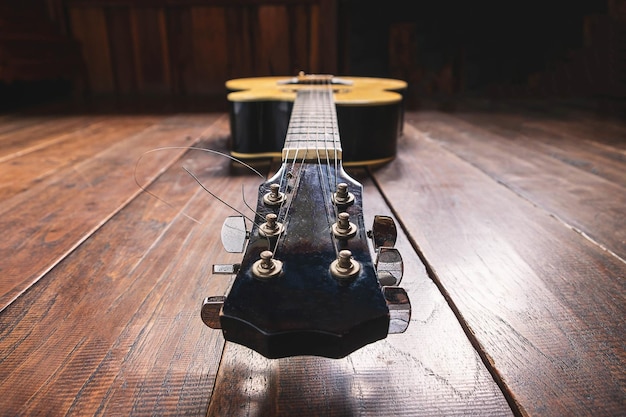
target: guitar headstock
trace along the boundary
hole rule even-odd
[[[395,286],[401,277],[403,263],[396,250],[380,245],[395,241],[395,226],[388,224],[388,218],[380,218],[373,230],[377,261],[372,260],[363,218],[361,185],[345,173],[340,164],[333,166],[301,162],[283,166],[277,174],[259,187],[255,221],[250,231],[242,262],[229,271],[237,274],[228,296],[206,299],[202,309],[202,318],[208,326],[222,329],[225,339],[249,347],[269,358],[276,358],[299,355],[314,355],[335,358],[344,357],[360,347],[386,337],[389,331],[400,332],[406,328],[410,315],[410,305],[403,289]],[[381,288],[381,283],[393,286]],[[392,324],[390,328],[390,309]]]
[[[295,96],[282,153],[283,165],[276,175],[260,186],[252,230],[242,234],[248,241],[242,263],[230,269],[237,274],[228,296],[206,299],[201,310],[203,320],[208,326],[222,328],[225,339],[249,347],[269,358],[303,355],[315,355],[334,358],[340,358],[367,344],[385,338],[388,332],[402,332],[409,325],[410,305],[405,291],[395,286],[401,278],[402,262],[398,251],[385,245],[395,242],[395,225],[391,231],[387,219],[380,217],[372,232],[377,255],[377,271],[371,257],[363,218],[361,185],[342,170],[342,151],[335,105],[337,79],[327,75],[301,75],[279,84],[282,89]],[[282,96],[244,93],[259,79],[243,79],[226,83],[239,92],[229,93],[229,99],[280,100]],[[223,231],[228,235],[235,228],[229,224]]]

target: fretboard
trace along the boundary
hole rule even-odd
[[[325,88],[321,86],[316,88],[299,90],[293,107],[282,155],[283,161],[290,160],[302,161],[311,160],[324,162],[329,161],[341,160],[341,144],[338,129],[335,104],[332,88]]]

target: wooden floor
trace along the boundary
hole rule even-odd
[[[371,171],[350,171],[365,185],[366,224],[377,214],[393,214],[403,228],[398,245],[404,257],[406,274],[403,283],[413,302],[413,315],[408,331],[368,346],[339,361],[305,356],[271,361],[240,346],[224,342],[221,332],[206,328],[198,316],[203,297],[227,292],[230,277],[211,275],[211,264],[237,262],[240,255],[226,254],[219,243],[221,223],[233,211],[204,192],[180,167],[192,170],[206,186],[238,208],[243,208],[241,189],[254,202],[259,177],[233,168],[227,158],[174,147],[198,146],[227,151],[228,122],[224,113],[26,113],[0,116],[0,415],[151,416],[155,415],[230,416],[387,415],[391,416],[626,415],[626,124],[574,107],[556,104],[510,103],[496,107],[475,105],[449,113],[425,110],[408,113],[398,159],[385,166]],[[134,181],[138,179],[151,193],[143,192]]]

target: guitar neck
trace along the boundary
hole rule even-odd
[[[331,86],[319,85],[312,88],[299,90],[293,107],[282,155],[283,161],[316,161],[320,162],[341,161],[342,153],[337,120],[333,91]]]

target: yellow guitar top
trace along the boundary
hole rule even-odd
[[[301,75],[292,79],[282,76],[244,78],[229,80],[225,85],[231,92],[227,97],[230,102],[267,101],[295,101],[296,91],[302,89],[326,89],[331,88],[335,91],[334,98],[335,103],[340,106],[362,106],[385,105],[400,102],[403,98],[397,91],[405,90],[407,86],[406,82],[400,80],[364,77],[348,77],[334,78],[327,76],[314,83],[305,83],[295,84],[304,77],[309,77]]]

